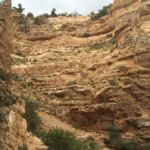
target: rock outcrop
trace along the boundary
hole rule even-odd
[[[81,19],[80,17],[68,17],[69,22],[63,21],[63,17],[58,17],[54,19],[55,21],[45,25],[37,26],[31,24],[30,35],[26,34],[24,38],[17,38],[15,41],[15,48],[12,56],[14,60],[13,71],[17,73],[19,77],[19,83],[16,81],[22,91],[24,97],[29,97],[34,100],[40,105],[39,114],[47,114],[44,116],[52,116],[53,120],[61,120],[65,125],[71,123],[72,127],[79,128],[89,133],[95,132],[101,137],[102,135],[107,136],[109,126],[114,123],[121,128],[125,137],[130,138],[136,137],[141,143],[148,143],[150,135],[149,129],[150,103],[150,43],[150,0],[115,0],[110,11],[110,14],[92,22],[88,17],[83,17],[81,21],[75,21]],[[55,32],[56,37],[50,38],[44,35],[50,35]],[[51,122],[51,127],[57,126],[55,122]],[[43,125],[44,129],[49,129],[48,125]],[[16,35],[22,35],[22,33],[16,31]],[[61,122],[59,126],[61,128]]]
[[[11,76],[12,77],[11,67],[12,63],[11,52],[12,54],[13,42],[12,24],[11,19],[11,0],[5,0],[1,2],[0,3],[0,149],[3,150],[18,150],[18,147],[23,145],[27,145],[28,149],[31,150],[35,150],[40,149],[44,150],[48,149],[43,144],[40,139],[39,139],[35,137],[31,134],[27,132],[27,125],[26,121],[23,117],[23,116],[25,112],[25,107],[23,102],[20,97],[16,96],[17,94],[14,92],[19,89],[12,84]]]
[[[109,64],[103,67],[103,64],[99,65],[95,68],[97,76],[101,74],[102,77],[100,79],[101,82],[109,82],[110,86],[99,83],[96,88],[102,89],[95,94],[95,99],[99,106],[87,106],[85,109],[81,108],[73,109],[68,113],[68,117],[71,118],[71,122],[78,122],[79,125],[84,127],[84,128],[93,130],[99,132],[108,128],[109,125],[114,122],[124,130],[124,133],[128,132],[133,132],[135,136],[139,137],[142,142],[144,138],[146,143],[150,134],[148,130],[150,126],[146,126],[146,122],[138,131],[136,127],[131,131],[127,123],[126,125],[127,120],[137,121],[138,122],[144,119],[149,120],[150,97],[149,93],[150,87],[150,69],[150,48],[150,1],[148,0],[116,0],[113,5],[111,11],[111,16],[112,24],[110,27],[110,31],[112,31],[113,37],[113,42],[115,43],[116,47],[114,51],[115,55],[110,57]],[[106,32],[105,28],[101,28],[103,29],[102,34],[107,33],[108,35],[109,30]],[[105,70],[103,73],[99,66]],[[104,25],[106,22],[104,20]]]
[[[5,0],[0,3],[0,146],[2,150],[16,150],[18,149],[18,145],[23,143],[24,139],[24,135],[26,134],[26,130],[27,126],[26,122],[21,116],[24,112],[23,103],[12,93],[10,88],[11,84],[10,85],[11,69],[11,58],[10,56],[12,48],[12,34],[11,13],[11,1],[9,0]]]

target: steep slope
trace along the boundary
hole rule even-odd
[[[129,132],[138,137],[142,140],[148,141],[150,133],[149,132],[149,109],[150,105],[149,101],[150,97],[149,93],[150,83],[150,62],[149,64],[150,56],[149,50],[150,42],[150,24],[149,19],[150,15],[149,8],[150,1],[115,1],[111,11],[115,26],[113,33],[113,39],[115,43],[116,47],[113,54],[109,54],[109,57],[101,63],[96,66],[94,74],[99,78],[99,82],[95,87],[100,90],[96,94],[96,101],[100,105],[93,108],[89,106],[85,109],[81,109],[79,108],[68,113],[69,119],[72,115],[71,120],[78,121],[81,125],[84,119],[83,127],[87,122],[87,129],[91,128],[91,130],[97,130],[97,132],[104,128],[104,131],[111,122],[116,122],[123,129],[126,134]],[[91,123],[91,120],[93,120],[93,116],[96,116],[95,120]],[[133,122],[137,122],[136,123],[135,127]],[[80,121],[79,118],[83,118]],[[129,127],[132,126],[132,129]]]
[[[29,133],[27,131],[27,124],[24,118],[23,117],[24,112],[25,114],[24,103],[19,96],[17,96],[15,91],[18,90],[12,83],[11,79],[13,75],[12,76],[11,67],[12,61],[11,54],[13,46],[12,26],[11,17],[11,0],[5,0],[0,3],[0,149],[3,150],[18,150],[18,147],[24,144],[28,145],[29,150],[36,150],[41,147],[41,150],[45,150],[47,149],[43,144],[38,138],[34,137]]]
[[[101,129],[104,130],[113,122],[117,123],[123,130],[126,135],[129,131],[132,136],[136,136],[143,140],[148,141],[150,133],[149,132],[149,109],[150,105],[149,101],[150,97],[149,93],[150,83],[150,66],[149,62],[150,58],[149,48],[150,44],[150,24],[149,19],[150,15],[149,8],[150,1],[118,1],[116,0],[113,6],[111,11],[112,17],[115,27],[113,33],[113,38],[116,48],[112,54],[111,54],[99,64],[93,65],[94,73],[91,77],[97,76],[99,82],[96,86],[96,89],[99,89],[95,95],[95,99],[99,106],[93,107],[91,105],[85,108],[78,108],[68,113],[68,117],[73,121],[77,121],[81,125],[86,126],[86,129],[90,129],[99,132]],[[93,119],[95,115],[95,119]]]
[[[10,68],[11,60],[10,55],[12,47],[12,30],[10,20],[11,5],[11,1],[8,0],[4,1],[0,4],[0,55],[0,146],[2,150],[4,150],[9,149],[7,150],[17,149],[19,143],[22,143],[23,139],[22,135],[25,134],[26,130],[26,123],[22,117],[19,115],[24,111],[21,106],[21,102],[19,100],[17,103],[17,97],[11,92],[10,87],[10,75],[11,73]]]
[[[110,14],[95,21],[85,18],[76,17],[74,22],[67,23],[61,18],[55,18],[53,21],[41,26],[31,25],[30,32],[20,38],[21,33],[17,31],[13,55],[12,56],[14,60],[13,71],[17,73],[19,77],[19,81],[18,85],[23,92],[23,97],[28,97],[38,102],[40,106],[39,113],[49,115],[50,118],[56,117],[56,120],[60,119],[65,125],[70,124],[75,128],[79,128],[87,132],[96,132],[101,137],[106,136],[109,127],[114,123],[122,129],[124,136],[129,138],[136,137],[143,143],[148,143],[150,135],[149,131],[150,125],[150,101],[149,103],[150,95],[150,54],[149,50],[150,44],[150,0],[115,0],[111,10]],[[49,121],[48,117],[43,117],[43,129],[47,125]],[[48,129],[56,125],[54,120]],[[64,128],[62,123],[62,128]]]

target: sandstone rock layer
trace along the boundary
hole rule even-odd
[[[136,137],[142,143],[148,143],[150,135],[150,100],[150,18],[150,0],[115,0],[110,11],[109,15],[103,17],[95,21],[90,20],[88,17],[63,17],[48,19],[48,23],[38,26],[30,23],[30,33],[22,33],[18,24],[14,20],[15,30],[14,49],[11,56],[13,60],[12,71],[18,75],[18,80],[13,82],[15,86],[19,87],[21,92],[20,97],[31,99],[37,102],[41,106],[38,110],[43,123],[41,128],[48,130],[56,126],[65,130],[69,130],[79,136],[79,132],[82,131],[82,137],[90,134],[96,138],[101,142],[108,134],[108,128],[114,123],[123,130],[123,137],[130,138]],[[15,108],[10,108],[16,101],[10,98],[13,101],[5,100],[6,96],[2,95],[0,99],[2,114],[6,114],[0,125],[11,126],[14,135],[14,128],[19,125],[16,120],[22,122],[20,125],[24,130],[26,125]],[[1,34],[0,39],[1,52],[0,66],[8,75],[9,80],[10,68],[10,62],[6,60],[10,57],[11,42],[6,35],[10,32],[3,29],[8,26],[3,26],[3,20],[2,18],[0,29]],[[7,87],[8,85],[6,81],[1,81],[0,90],[4,93],[9,93],[7,97],[12,96]],[[5,136],[6,132],[2,132],[2,139],[6,141]],[[19,90],[12,89],[19,95]],[[29,144],[32,150],[37,149]],[[25,130],[21,131],[18,130],[18,133],[25,132]],[[16,142],[12,140],[11,144]],[[29,143],[30,140],[24,142]],[[0,126],[0,130],[3,128]],[[7,108],[4,103],[8,106]],[[4,145],[9,145],[10,143]]]

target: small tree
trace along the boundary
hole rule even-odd
[[[24,13],[22,12],[26,9],[24,8],[23,8],[21,3],[18,4],[18,9],[17,7],[13,7],[17,12],[22,13]]]
[[[57,17],[58,15],[56,13],[56,9],[54,7],[51,12],[51,15],[49,16],[53,17]]]
[[[34,18],[34,17],[33,13],[29,12],[27,15],[27,17],[29,17]]]
[[[30,100],[26,100],[25,115],[24,116],[27,122],[28,127],[28,131],[35,132],[38,128],[41,123],[41,120],[36,111],[38,107],[38,105],[34,102]]]
[[[116,148],[118,150],[122,142],[121,135],[121,130],[114,124],[113,123],[109,129],[108,128],[109,132],[109,136],[110,146],[112,148]]]
[[[91,15],[91,19],[94,20],[98,19],[108,14],[110,9],[112,5],[112,4],[105,6],[100,10],[99,9],[97,14],[94,14],[92,11]]]
[[[34,24],[39,25],[45,24],[47,20],[47,17],[43,15],[41,15],[34,18]]]

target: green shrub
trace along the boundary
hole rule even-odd
[[[106,37],[108,38],[112,38],[113,36],[113,34],[109,33],[111,34],[107,34]]]
[[[42,139],[44,143],[48,146],[48,150],[81,150],[82,146],[80,142],[77,140],[73,134],[67,131],[64,131],[60,129],[54,129],[48,132],[49,133],[44,133],[44,132],[39,135]]]
[[[118,150],[118,146],[119,148],[121,141],[122,143],[121,135],[121,131],[115,124],[111,124],[113,125],[108,129],[109,133],[109,143],[111,148],[116,148],[116,150]]]
[[[85,32],[80,36],[83,37],[90,37],[90,33],[86,32]]]
[[[45,24],[47,22],[47,18],[48,18],[47,14],[43,14],[43,15],[38,16],[34,18],[34,24],[39,25]]]
[[[17,55],[23,57],[24,57],[24,55],[21,51],[17,51],[16,54]]]
[[[103,47],[104,46],[100,43],[95,43],[91,45],[90,44],[90,49],[98,50],[99,49]]]
[[[136,128],[138,128],[138,121],[136,120],[127,120],[126,122],[128,125],[129,126]]]
[[[48,150],[97,150],[97,147],[95,141],[92,137],[90,137],[83,141],[77,140],[73,134],[68,131],[65,131],[61,129],[54,129],[52,130],[47,133],[43,131],[40,131],[36,132],[36,135],[41,138],[44,143],[48,146]]]
[[[33,13],[29,12],[27,15],[27,17],[29,17],[34,18],[34,17]]]
[[[59,13],[58,16],[68,16],[68,13],[64,12],[65,13]]]
[[[28,131],[35,132],[37,130],[41,123],[41,120],[36,111],[38,107],[38,105],[34,102],[30,100],[27,100],[25,101],[26,105],[25,109],[26,111],[24,116],[27,122],[28,127]]]
[[[91,137],[89,137],[83,141],[83,148],[81,149],[86,150],[98,150],[98,148],[94,138],[90,136]]]
[[[24,82],[20,84],[23,86],[21,87],[26,88],[32,88],[33,85],[32,82]]]
[[[0,80],[7,81],[9,80],[9,76],[1,67],[0,69]]]
[[[35,17],[34,22],[34,24],[39,25],[44,24],[42,18],[40,16],[36,16],[38,17]]]
[[[113,125],[109,128],[109,147],[114,149],[117,150],[148,150],[150,149],[150,145],[148,144],[146,144],[142,145],[142,144],[137,141],[139,140],[134,140],[137,138],[128,139],[128,140],[121,137],[121,133],[122,134],[120,129],[117,126]]]
[[[16,63],[21,64],[19,63],[24,63],[22,64],[26,63],[26,62],[25,58],[21,59],[22,58],[16,58]]]
[[[109,84],[112,86],[116,86],[117,84],[117,78],[116,77],[112,77],[109,81]]]
[[[109,12],[110,7],[111,9],[112,4],[105,6],[100,10],[99,10],[97,14],[93,14],[92,12],[91,16],[91,20],[96,20],[108,14]]]
[[[18,150],[28,150],[28,148],[26,144],[22,144],[24,145],[18,147]]]

